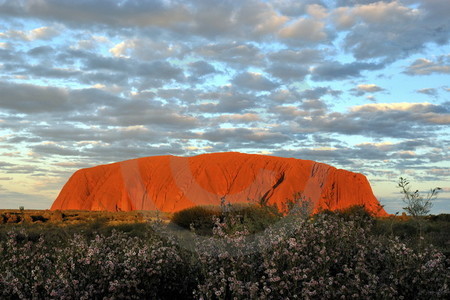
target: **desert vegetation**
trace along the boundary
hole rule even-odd
[[[51,212],[45,212],[47,221],[7,223],[0,226],[0,298],[5,299],[317,299],[393,299],[447,299],[450,295],[449,282],[450,276],[448,254],[450,217],[445,215],[423,217],[423,226],[420,236],[413,218],[405,216],[374,219],[361,206],[338,212],[325,211],[310,218],[294,213],[284,217],[272,208],[252,205],[234,207],[228,206],[194,208],[174,214],[170,223],[165,215],[120,214],[76,212],[55,212],[59,217],[51,219]]]

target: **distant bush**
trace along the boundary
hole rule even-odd
[[[198,206],[179,211],[172,216],[171,221],[181,227],[187,229],[193,228],[198,234],[205,235],[212,235],[214,228],[217,222],[226,223],[226,232],[229,233],[245,230],[254,233],[261,231],[278,221],[282,216],[275,207],[269,206],[250,205],[244,204],[227,205],[225,210],[218,206]]]
[[[212,230],[215,223],[214,218],[220,216],[220,208],[212,206],[197,206],[189,208],[174,213],[170,221],[183,228],[188,229],[194,228],[198,234],[212,234]]]
[[[382,235],[396,236],[410,247],[415,248],[419,248],[431,244],[436,247],[450,258],[450,219],[448,214],[441,214],[422,217],[408,218],[393,216],[386,218],[379,218],[375,220],[375,225],[373,230],[375,234]],[[418,230],[417,220],[418,218],[422,219],[422,235]]]
[[[274,207],[268,206],[250,205],[245,206],[236,207],[231,211],[231,215],[230,217],[234,218],[234,224],[230,224],[232,229],[233,225],[236,230],[241,230],[245,228],[251,234],[256,233],[262,231],[270,226],[280,220],[282,216],[280,212]],[[229,220],[233,222],[233,219]]]
[[[427,217],[428,220],[435,222],[450,222],[450,214],[440,214],[438,215],[432,215]]]
[[[357,221],[361,224],[370,223],[374,222],[374,217],[367,210],[364,205],[354,205],[347,208],[340,210],[337,211],[337,214],[343,218],[348,221],[353,220]]]

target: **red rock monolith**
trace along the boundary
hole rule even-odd
[[[72,176],[64,186],[50,209],[55,210],[101,210],[110,211],[159,210],[165,212],[173,212],[197,205],[219,205],[222,199],[229,203],[256,202],[265,202],[269,204],[275,204],[280,208],[284,207],[287,200],[299,195],[311,202],[315,212],[321,209],[339,210],[355,205],[362,205],[375,216],[386,216],[387,214],[373,194],[370,184],[364,175],[336,168],[325,164],[307,160],[231,152],[199,155],[192,157],[158,156],[141,158],[78,170]]]

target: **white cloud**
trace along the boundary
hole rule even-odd
[[[0,34],[0,38],[15,39],[27,41],[42,40],[47,40],[52,38],[58,35],[60,31],[59,29],[53,27],[49,27],[45,26],[46,27],[41,27],[33,29],[29,31],[13,30],[9,30]]]
[[[128,50],[131,48],[135,47],[134,46],[132,41],[122,41],[110,49],[109,50],[110,53],[117,57],[128,57],[130,56],[126,55]]]
[[[325,23],[321,21],[316,20],[307,18],[301,18],[283,28],[279,32],[279,36],[284,39],[288,39],[291,43],[295,44],[299,44],[318,43],[325,41],[328,37],[325,31]]]
[[[184,50],[184,46],[175,42],[171,43],[154,41],[150,39],[144,38],[134,38],[125,40],[113,46],[109,51],[114,57],[133,58],[148,61],[170,57],[175,57],[182,54]]]
[[[404,102],[402,103],[374,103],[355,106],[351,107],[351,111],[355,112],[364,111],[390,111],[394,110],[401,111],[408,111],[418,109],[425,109],[430,107],[434,105],[431,104],[426,102],[424,103],[410,103]]]
[[[450,74],[450,55],[443,55],[439,56],[435,62],[424,58],[420,58],[414,61],[405,71],[406,74],[413,75],[429,75],[435,73]]]
[[[307,6],[306,11],[309,15],[317,19],[323,19],[327,17],[329,15],[327,10],[324,6],[317,4],[312,4]]]
[[[44,40],[52,38],[59,34],[59,30],[56,29],[52,27],[39,27],[41,28],[37,28],[30,31],[29,35],[28,35],[30,40],[40,39]]]
[[[367,93],[375,93],[384,91],[386,90],[382,88],[375,84],[360,84],[350,90],[355,96],[361,96]],[[374,97],[369,95],[365,97],[373,102],[375,98]]]
[[[374,92],[378,92],[383,90],[382,88],[374,84],[361,84],[357,86],[357,89],[365,92],[369,92],[373,93]]]
[[[94,35],[87,39],[79,40],[74,48],[75,49],[79,49],[90,50],[94,49],[103,44],[108,44],[112,42],[106,37],[104,36],[100,36]]]

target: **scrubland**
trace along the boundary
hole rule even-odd
[[[195,208],[171,215],[154,212],[138,212],[118,213],[71,211],[0,211],[0,299],[448,299],[450,295],[450,238],[450,214],[417,218],[393,216],[381,219],[372,218],[360,206],[341,212],[324,211],[311,217],[298,212],[284,216],[271,207],[248,206],[244,207]]]

